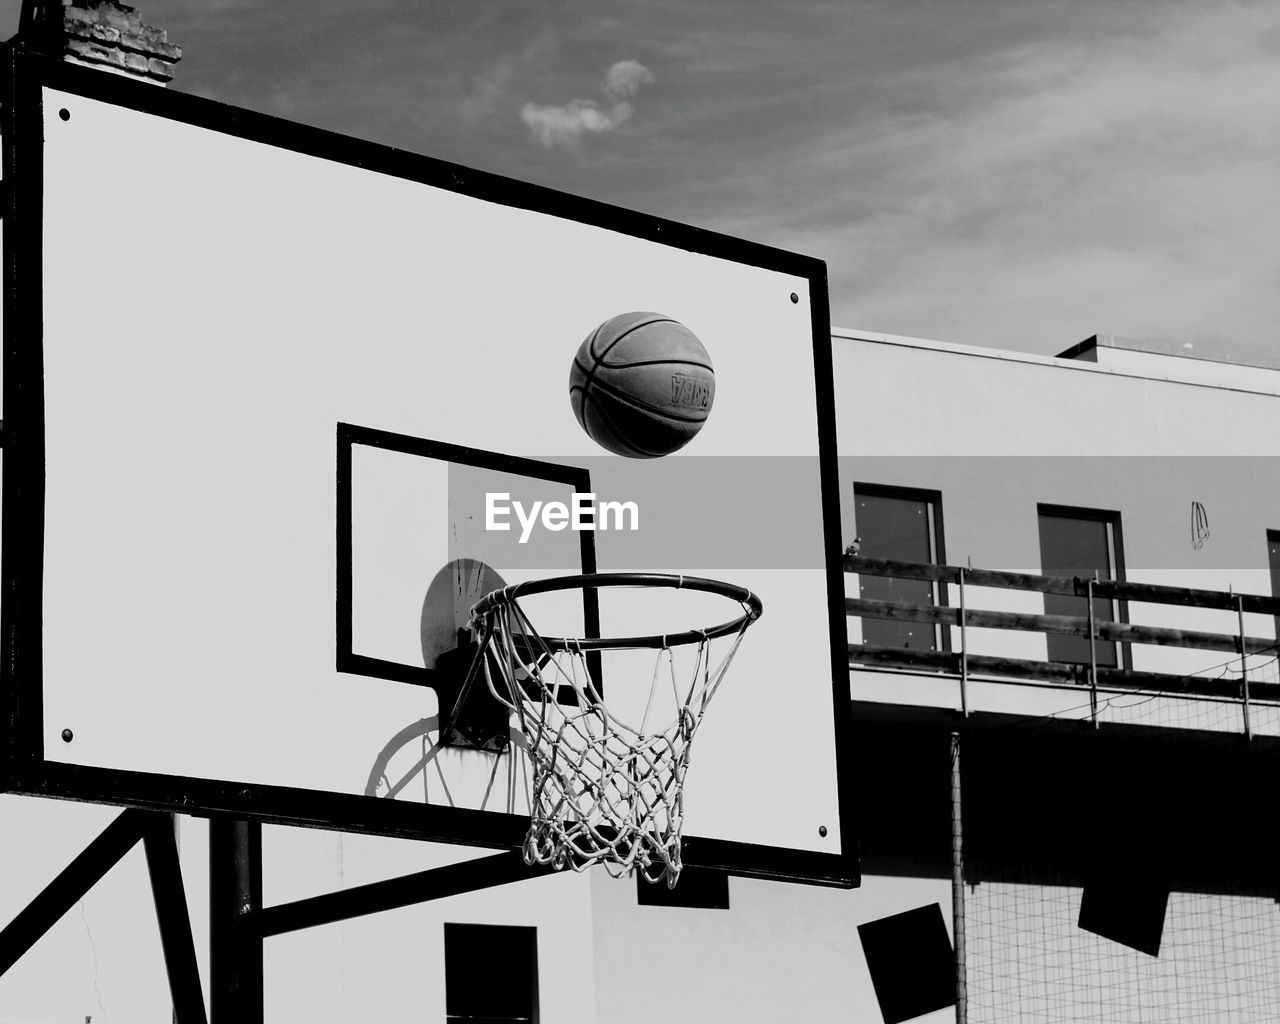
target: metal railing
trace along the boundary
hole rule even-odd
[[[1245,736],[1251,736],[1249,655],[1277,653],[1277,639],[1245,636],[1244,613],[1280,616],[1280,598],[1266,596],[1075,577],[1046,576],[845,555],[845,571],[865,575],[951,584],[958,588],[958,606],[926,604],[846,597],[846,611],[849,616],[959,628],[959,651],[922,650],[864,644],[849,644],[850,667],[862,666],[950,673],[960,678],[962,712],[969,714],[968,682],[972,675],[1065,684],[1078,681],[1076,663],[978,654],[970,650],[968,629],[977,628],[1029,632],[1087,639],[1090,653],[1087,678],[1093,722],[1098,723],[1098,687],[1203,695],[1241,702]],[[1231,653],[1240,657],[1239,679],[1211,679],[1199,676],[1098,666],[1098,643],[1145,645]],[[1234,634],[1098,620],[1094,612],[1094,598],[1119,601],[1235,612],[1238,628]],[[973,587],[1078,597],[1087,602],[1087,615],[1077,616],[974,609],[966,596]],[[1254,682],[1252,698],[1280,700],[1280,684]]]

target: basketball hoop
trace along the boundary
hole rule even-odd
[[[744,588],[704,578],[657,574],[620,573],[575,575],[508,586],[484,596],[472,609],[471,629],[479,636],[479,651],[463,689],[468,688],[482,666],[490,693],[513,713],[513,728],[522,734],[534,771],[530,826],[523,845],[525,863],[580,870],[601,863],[615,878],[636,871],[648,881],[674,887],[680,872],[684,785],[692,739],[746,632],[763,611],[760,599]],[[519,604],[521,598],[558,591],[608,587],[671,588],[710,593],[738,602],[743,614],[716,626],[676,633],[614,638],[547,638],[539,634]],[[656,650],[648,697],[638,724],[625,722],[607,707],[590,654],[597,652]],[[693,665],[683,684],[678,680],[673,648],[694,647]],[[656,703],[674,704],[675,714],[659,728],[649,727]],[[711,642],[725,640],[719,659],[713,665]]]

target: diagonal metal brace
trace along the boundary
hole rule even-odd
[[[129,808],[120,814],[0,932],[0,975],[4,974],[118,863],[140,841],[144,842],[172,997],[178,1024],[207,1024],[186,900],[183,888],[171,815]]]
[[[144,845],[176,1024],[207,1024],[207,1019],[187,901],[182,877],[172,815],[153,814],[147,824]]]
[[[152,813],[131,809],[123,812],[0,932],[0,976],[11,967],[145,836]]]
[[[245,925],[263,936],[277,935],[527,879],[550,873],[549,867],[525,865],[521,851],[511,851],[464,862],[261,909],[250,915]]]

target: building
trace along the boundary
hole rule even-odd
[[[863,866],[868,873],[952,874],[955,906],[964,923],[960,962],[968,1020],[1265,1020],[1275,1016],[1277,993],[1269,974],[1277,953],[1276,877],[1258,804],[1274,781],[1277,682],[1276,616],[1280,582],[1277,368],[1193,358],[1182,348],[1095,337],[1052,358],[849,332],[835,346],[845,531],[858,545],[850,586],[851,692],[869,774],[877,768],[894,784],[866,801]]]
[[[861,557],[1240,594],[1271,595],[1280,579],[1277,443],[1280,367],[1247,367],[1156,351],[1114,339],[1093,338],[1054,359],[862,335],[842,339],[835,348],[837,380],[876,382],[866,389],[844,385],[839,406],[841,469],[846,534],[858,538]],[[1091,653],[1099,669],[1113,672],[1120,697],[1147,673],[1221,680],[1249,668],[1255,687],[1274,682],[1275,618],[1237,600],[1165,603],[1152,591],[1150,601],[1097,598],[1093,617],[1123,637],[1126,625],[1250,636],[1266,642],[1243,663],[1220,650],[1197,650],[1191,637],[1150,635],[1146,643],[1100,642]],[[1074,709],[1092,657],[1087,639],[1017,627],[987,628],[981,611],[1087,615],[1087,601],[1074,595],[1044,594],[1016,580],[984,581],[975,575],[964,596],[971,615],[963,648],[972,659],[1005,658],[1064,666],[1031,688],[971,681],[969,712],[1095,716],[1094,708]],[[854,671],[854,699],[962,710],[960,690],[931,673],[918,677]],[[1160,699],[1134,717],[1120,700],[1103,700],[1096,713],[1101,722],[1241,730],[1239,708],[1191,711],[1178,701]],[[914,651],[961,651],[959,628],[867,618],[851,632],[851,642]],[[861,577],[859,597],[960,606],[958,584]],[[1265,734],[1277,727],[1261,708],[1250,728]]]
[[[1279,570],[1279,371],[1157,353],[1097,338],[1057,359],[837,330],[834,351],[845,534],[867,568],[877,559],[965,569],[964,628],[930,611],[904,622],[882,603],[850,618],[852,707],[859,749],[864,885],[850,892],[692,873],[674,895],[596,872],[535,879],[265,939],[265,1019],[464,1019],[469,1014],[549,1021],[804,1017],[811,1020],[880,1019],[860,926],[930,907],[954,934],[952,874],[962,872],[967,1020],[1135,1020],[1159,1007],[1159,1020],[1271,1020],[1280,997],[1271,972],[1280,932],[1260,801],[1275,775],[1273,741],[1280,733],[1273,608],[1241,595],[1271,596]],[[168,1019],[168,988],[140,851],[132,853],[0,981],[0,1019],[52,1022]],[[268,906],[467,858],[466,851],[372,837],[269,827],[264,830],[264,895]],[[8,917],[114,815],[109,809],[8,797],[3,804],[11,852],[3,908]],[[1038,576],[1228,594],[1170,605],[1111,596],[1094,597],[1093,622],[1129,632],[1106,642],[1044,631],[1041,615],[1088,618],[1086,598],[1035,591]],[[851,599],[959,611],[960,582],[862,574],[848,577]],[[208,926],[208,823],[180,817],[181,854],[197,945]],[[941,969],[925,938],[908,931],[907,986],[929,992]],[[952,734],[960,734],[966,849],[954,857]],[[1247,654],[1194,647],[1212,633],[1234,638],[1244,626]],[[1076,927],[1085,893],[1093,902],[1091,926],[1109,939]],[[956,1020],[948,1004],[920,1020]]]

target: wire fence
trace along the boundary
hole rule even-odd
[[[1098,704],[1100,722],[1161,725],[1166,736],[1176,729],[1234,734],[1206,764],[1206,778],[1198,780],[1204,739],[1171,740],[1188,763],[1184,774],[1166,775],[1168,761],[1141,776],[1139,754],[1114,762],[1098,761],[1087,741],[1073,749],[1080,758],[1062,772],[1065,786],[1009,790],[988,756],[975,781],[964,775],[965,805],[982,809],[963,818],[963,847],[952,873],[963,880],[960,901],[964,942],[957,950],[965,998],[958,1024],[1131,1024],[1273,1024],[1280,1021],[1280,857],[1273,856],[1269,813],[1276,777],[1265,751],[1249,756],[1257,744],[1242,743],[1241,703],[1158,691],[1107,695]],[[1169,884],[1163,917],[1145,923],[1158,937],[1158,956],[1081,927],[1087,885],[1094,884],[1093,899],[1114,903],[1117,920],[1153,914],[1149,905],[1126,906],[1126,888],[1162,890],[1152,879],[1171,869],[1179,880]],[[1012,737],[1017,751],[1061,735],[1061,718],[1048,715],[1009,721],[970,738],[997,750]],[[1280,735],[1280,704],[1250,703],[1254,735]],[[1274,653],[1250,658],[1249,676],[1275,684],[1278,662]],[[1024,844],[1018,832],[1046,828],[1038,838]],[[1156,822],[1155,836],[1142,836],[1148,822]],[[1116,770],[1118,763],[1136,771],[1132,776]],[[1038,823],[1021,821],[1027,813],[1039,816]]]
[[[965,885],[967,1024],[1064,1024],[1273,1024],[1280,1019],[1280,905],[1268,897],[1176,892],[1169,895],[1158,958],[1078,927],[1083,890],[1079,885],[1045,884],[1045,870],[1027,870],[1028,879]]]

